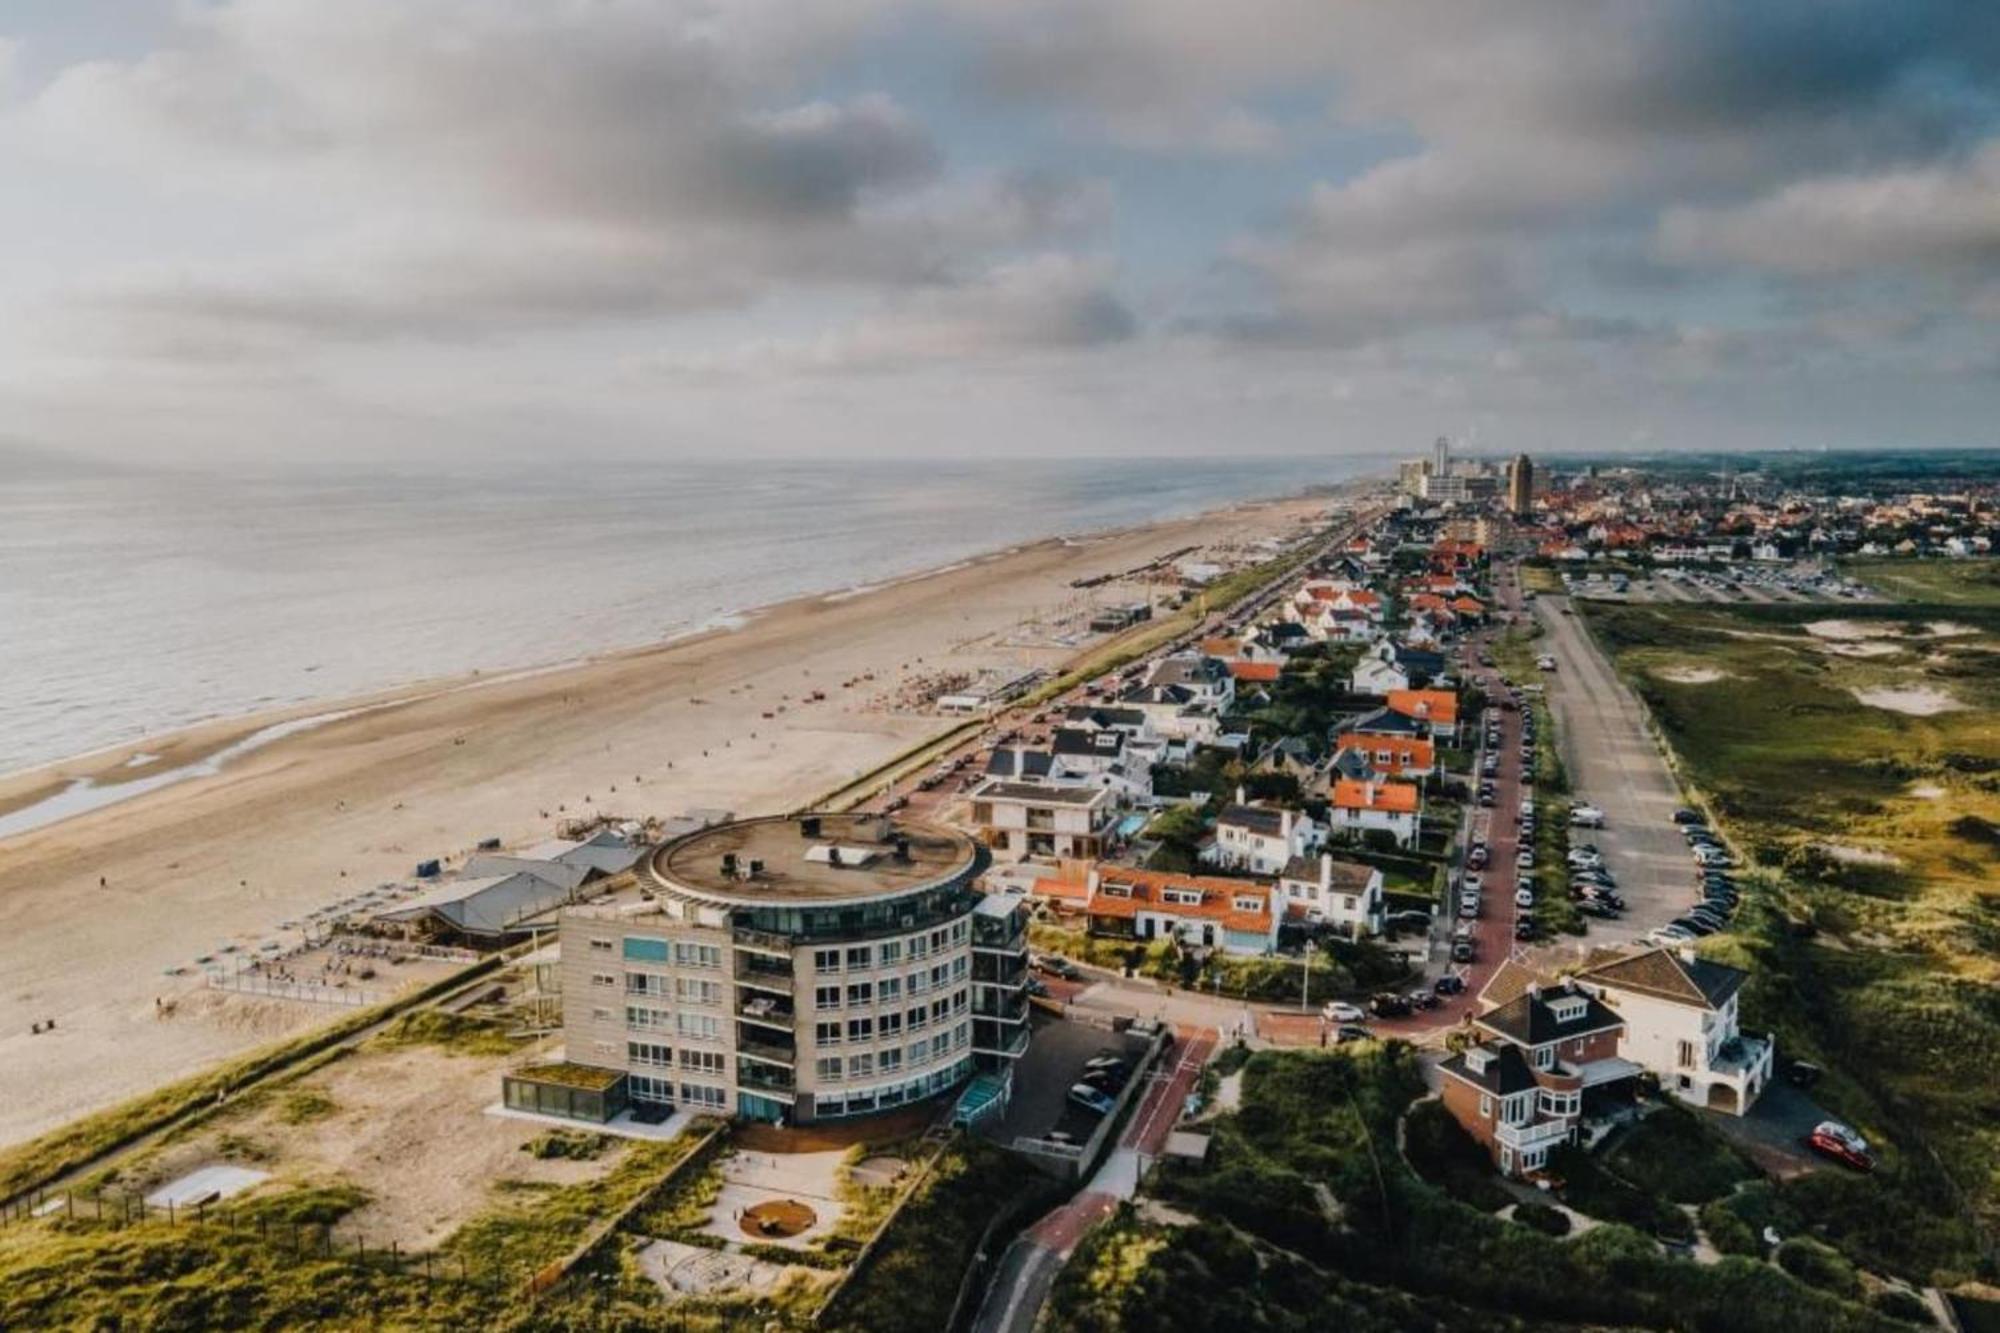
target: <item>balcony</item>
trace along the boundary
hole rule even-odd
[[[1570,1117],[1535,1121],[1525,1125],[1501,1123],[1496,1126],[1496,1137],[1504,1145],[1521,1150],[1553,1144],[1566,1139],[1575,1122]]]
[[[794,942],[788,936],[739,926],[732,931],[732,941],[737,949],[781,956],[789,966]]]
[[[981,989],[975,990],[971,1008],[972,1016],[1010,1024],[1024,1023],[1029,1013],[1029,1002],[1025,992],[1010,992]]]
[[[1029,972],[1025,953],[1011,956],[984,955],[975,953],[969,978],[978,985],[1017,990],[1025,985]]]
[[[796,1094],[795,1080],[790,1070],[755,1064],[739,1064],[736,1083],[739,1089],[757,1094],[790,1099]]]
[[[740,1061],[751,1060],[789,1068],[795,1067],[797,1062],[796,1048],[792,1045],[764,1041],[747,1037],[740,1037],[736,1051],[739,1061],[739,1078],[744,1068]]]
[[[794,993],[795,979],[789,959],[781,966],[758,954],[741,954],[737,960],[733,979],[740,985],[789,996]]]
[[[999,1056],[1012,1059],[1023,1055],[1030,1044],[1030,1031],[1025,1025],[1017,1026],[1005,1025],[997,1022],[976,1020],[973,1025],[972,1049],[978,1054]]]
[[[737,1009],[737,1017],[743,1021],[790,1032],[793,1028],[796,1017],[792,1002],[767,995],[751,994],[740,997]]]

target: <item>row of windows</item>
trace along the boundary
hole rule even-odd
[[[709,1041],[720,1040],[722,1035],[721,1020],[718,1015],[683,1012],[677,1013],[641,1006],[627,1005],[624,1012],[625,1026],[629,1029],[643,1031],[674,1032],[684,1038]],[[613,1021],[612,1011],[598,1007],[591,1012],[594,1020],[602,1022]]]
[[[884,977],[874,981],[852,982],[843,987],[837,984],[816,986],[813,1003],[817,1009],[833,1009],[845,1006],[855,1007],[878,1003],[892,1003],[901,999],[905,991],[914,996],[965,978],[969,967],[969,959],[961,954],[949,962],[936,965],[927,970],[915,970],[903,977]]]
[[[821,1046],[838,1044],[843,1040],[856,1042],[896,1036],[906,1029],[915,1032],[935,1022],[943,1022],[953,1015],[966,1013],[969,1001],[969,991],[962,988],[951,995],[934,1000],[927,1006],[919,1005],[902,1012],[840,1020],[823,1020],[815,1023],[815,1040]]]
[[[882,1051],[817,1057],[814,1069],[821,1083],[870,1077],[897,1072],[907,1063],[913,1068],[955,1050],[963,1050],[970,1042],[969,1024],[962,1023],[950,1031],[937,1033],[929,1039],[911,1043],[905,1048],[890,1048]]]
[[[685,1072],[718,1075],[724,1074],[726,1067],[726,1057],[722,1052],[714,1051],[681,1049],[678,1058],[678,1067]],[[672,1066],[676,1063],[673,1048],[657,1043],[630,1041],[627,1045],[628,1063],[660,1067]]]
[[[672,1080],[634,1074],[628,1081],[628,1090],[632,1098],[637,1101],[669,1105],[677,1104],[700,1109],[722,1109],[728,1105],[728,1092],[726,1088],[685,1082],[676,1085]]]
[[[882,1087],[814,1095],[813,1106],[815,1116],[822,1118],[865,1113],[920,1100],[965,1078],[971,1071],[970,1059],[963,1059],[950,1066],[923,1075]]]
[[[719,945],[683,940],[670,941],[661,939],[628,936],[623,939],[623,958],[632,961],[664,963],[671,962],[679,967],[721,968],[723,960],[723,951]],[[609,941],[592,940],[591,947],[597,951],[609,951]]]
[[[909,939],[814,950],[813,957],[815,971],[819,973],[866,970],[897,965],[906,957],[916,960],[965,942],[968,937],[968,924],[963,919]]]

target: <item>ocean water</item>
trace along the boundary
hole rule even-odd
[[[366,692],[432,676],[530,667],[661,640],[788,597],[883,581],[1029,539],[1139,522],[1340,481],[1377,465],[1370,459],[1248,459],[1222,461],[1036,460],[1001,463],[729,462],[405,476],[60,472],[0,478],[0,772],[12,771],[220,717]]]

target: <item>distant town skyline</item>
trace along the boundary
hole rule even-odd
[[[0,15],[0,448],[149,461],[566,459],[1260,453],[1413,456],[1448,434],[1453,452],[1500,457],[1639,450],[1990,446],[2000,389],[2000,15],[1944,0],[1489,7],[994,0],[554,4],[509,0],[74,0]]]

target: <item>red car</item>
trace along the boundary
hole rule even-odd
[[[1805,1139],[1805,1145],[1818,1154],[1862,1172],[1871,1172],[1877,1165],[1865,1139],[1847,1126],[1835,1121],[1820,1122]]]

